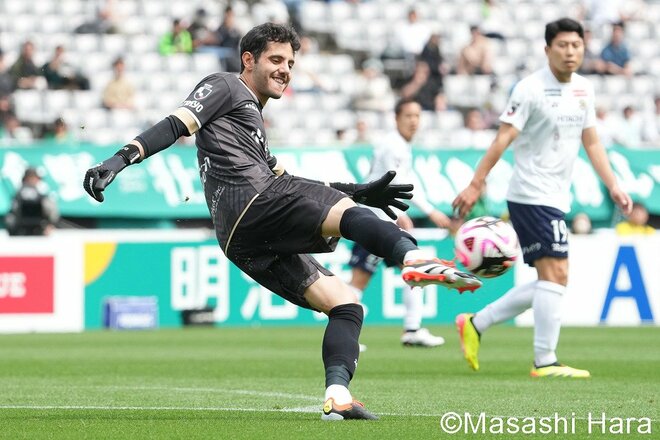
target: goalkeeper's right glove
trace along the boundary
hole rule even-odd
[[[87,193],[99,202],[104,202],[103,190],[113,181],[117,174],[129,165],[140,161],[140,152],[137,146],[132,144],[128,144],[121,149],[113,156],[87,170],[84,180],[83,186]]]

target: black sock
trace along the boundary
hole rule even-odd
[[[326,382],[326,387],[335,384],[348,387],[356,368],[359,355],[359,345],[358,341],[363,321],[363,307],[358,304],[351,303],[337,306],[331,309],[329,313],[329,321],[324,336],[322,348],[322,356],[325,368]]]
[[[404,256],[408,251],[418,249],[416,240],[409,234],[401,229],[394,223],[380,219],[369,209],[358,207],[354,207],[345,211],[340,222],[340,231],[342,236],[360,244],[372,254],[388,260],[403,264]]]

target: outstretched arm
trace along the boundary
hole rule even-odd
[[[89,195],[99,202],[104,202],[103,190],[115,179],[116,175],[129,165],[140,162],[145,158],[157,153],[170,146],[181,136],[189,136],[197,127],[183,122],[181,116],[182,114],[177,111],[139,135],[111,157],[89,169],[85,175],[83,186]]]
[[[452,203],[452,207],[458,211],[460,217],[465,217],[470,211],[480,196],[483,189],[486,178],[491,170],[500,159],[505,150],[518,135],[518,131],[512,124],[502,123],[495,138],[487,151],[480,161],[469,185],[456,197]]]

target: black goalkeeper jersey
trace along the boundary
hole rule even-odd
[[[181,106],[192,114],[200,128],[196,134],[200,172],[211,214],[217,226],[226,231],[234,225],[237,219],[251,200],[274,182],[276,176],[272,169],[277,163],[275,157],[270,154],[261,111],[262,107],[255,96],[235,74],[227,73],[213,73],[202,80]],[[206,181],[213,180],[213,188],[207,188]]]

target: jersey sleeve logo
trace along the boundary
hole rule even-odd
[[[516,111],[520,104],[520,103],[513,101],[515,102],[512,102],[506,114],[508,115],[506,116],[511,116],[515,114]]]
[[[212,92],[212,85],[207,83],[205,83],[205,84],[197,89],[194,94],[194,98],[197,100],[202,100],[209,96]]]

